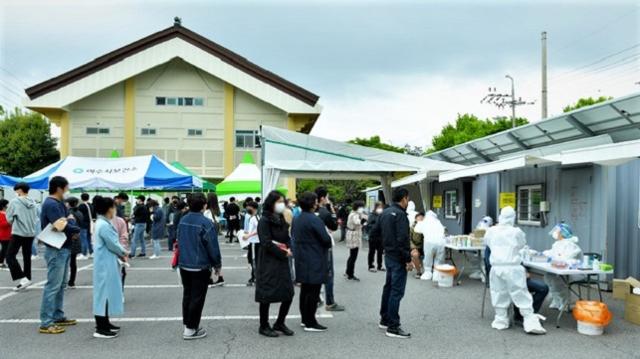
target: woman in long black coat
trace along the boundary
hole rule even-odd
[[[302,212],[293,222],[292,234],[295,239],[295,248],[294,253],[296,272],[296,281],[301,283],[300,300],[300,310],[305,331],[316,332],[324,331],[328,329],[318,323],[315,316],[321,287],[323,283],[326,283],[329,270],[328,261],[328,251],[332,244],[331,238],[322,220],[314,214],[317,203],[317,197],[315,193],[307,192],[300,195],[299,202]]]
[[[263,204],[263,214],[259,221],[258,228],[258,233],[260,244],[260,250],[256,257],[257,261],[255,301],[259,303],[260,321],[259,334],[269,337],[277,337],[279,332],[285,335],[290,336],[294,334],[285,324],[286,317],[290,308],[294,294],[293,282],[289,265],[289,257],[293,256],[290,248],[291,242],[289,232],[289,227],[282,214],[285,209],[284,197],[278,191],[271,191]],[[271,303],[281,303],[277,320],[272,328],[269,323],[269,308]]]

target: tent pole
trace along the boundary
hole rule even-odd
[[[260,167],[261,173],[261,180],[260,193],[263,199],[265,198],[264,193],[264,167],[265,157],[266,147],[263,135],[262,129],[262,125],[261,124],[259,128],[260,132],[260,141],[261,149],[260,153],[261,163]]]

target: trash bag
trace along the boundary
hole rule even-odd
[[[573,315],[576,320],[600,326],[607,326],[610,322],[612,318],[612,314],[608,309],[607,305],[598,301],[577,301],[573,311]]]

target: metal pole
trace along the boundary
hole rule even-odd
[[[547,40],[547,34],[544,30],[541,35],[542,47],[542,56],[541,63],[542,67],[541,72],[542,79],[541,80],[542,87],[541,92],[541,115],[542,119],[546,119],[548,115],[547,108]]]
[[[516,116],[515,110],[516,106],[515,90],[514,81],[513,77],[509,75],[504,76],[509,79],[511,82],[511,99],[510,104],[512,111],[512,128],[515,128],[516,126],[515,122]]]

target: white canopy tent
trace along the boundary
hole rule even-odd
[[[395,173],[410,173],[425,172],[434,173],[461,168],[460,165],[382,150],[318,137],[268,126],[261,126],[262,157],[263,196],[271,190],[275,189],[280,176],[290,176],[300,178],[355,179],[371,178],[380,180],[386,198],[390,198],[391,179]]]

